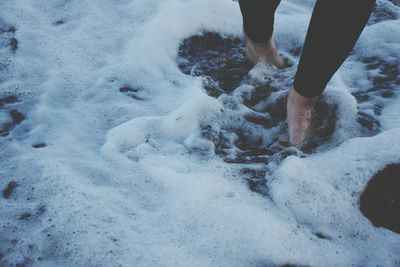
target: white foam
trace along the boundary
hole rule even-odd
[[[399,114],[400,110],[400,101],[398,97],[396,100],[384,107],[383,112],[382,110],[381,125],[383,130],[388,130],[398,128],[400,128],[400,118]]]

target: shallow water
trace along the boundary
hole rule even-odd
[[[241,16],[236,2],[225,0],[162,1],[142,0],[101,0],[95,2],[26,0],[0,2],[0,266],[320,266],[400,266],[400,244],[398,206],[398,171],[385,171],[400,165],[399,91],[400,35],[400,5],[398,1],[379,0],[369,22],[351,55],[329,84],[316,106],[313,137],[300,149],[288,146],[285,118],[286,95],[294,76],[313,1],[283,0],[276,14],[276,43],[289,66],[280,70],[259,65],[253,67],[245,60],[241,28]],[[392,191],[388,198],[381,198],[378,206],[369,205],[388,185]]]

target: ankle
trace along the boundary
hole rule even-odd
[[[243,34],[245,38],[245,40],[251,43],[252,44],[262,46],[268,43],[266,42],[269,40],[258,42],[260,41],[254,41],[246,32],[244,28],[243,29]]]
[[[291,105],[293,105],[305,107],[313,107],[318,99],[319,97],[320,96],[310,97],[306,97],[300,94],[296,91],[294,87],[293,87],[289,90],[288,99],[288,103],[289,101]]]
[[[268,53],[273,53],[277,50],[272,37],[265,41],[261,42],[257,42],[252,40],[249,36],[245,34],[246,42],[256,49],[260,49]]]

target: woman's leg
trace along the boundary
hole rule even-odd
[[[280,2],[280,0],[239,0],[240,9],[242,14],[243,20],[243,27],[245,32],[250,39],[254,42],[258,43],[262,43],[268,41],[272,37],[274,21],[274,13]]]
[[[320,95],[325,88],[328,82],[344,61],[354,46],[367,22],[375,4],[375,0],[317,0],[312,16],[293,85],[294,89],[301,95],[305,97],[314,97]]]
[[[319,95],[322,93],[330,79],[342,64],[354,46],[362,31],[366,24],[375,4],[375,0],[317,0],[310,23],[294,82],[293,88],[289,91],[287,105],[287,120],[289,131],[290,142],[294,145],[300,144],[305,139],[308,134],[311,119],[312,109]]]
[[[243,18],[243,27],[246,44],[246,53],[248,58],[255,64],[259,62],[269,63],[281,68],[284,66],[284,61],[279,55],[272,37],[273,32],[274,16],[275,11],[280,1],[281,0],[239,0],[240,7]]]

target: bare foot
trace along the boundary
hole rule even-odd
[[[281,69],[284,67],[284,62],[282,58],[278,53],[275,43],[272,37],[267,41],[260,43],[253,42],[246,34],[244,30],[243,31],[245,37],[246,49],[246,54],[250,61],[254,64],[261,62],[268,63],[273,65]]]
[[[308,98],[301,95],[295,91],[293,87],[289,91],[287,102],[287,120],[289,131],[289,140],[292,145],[297,145],[304,141],[307,136],[309,132],[310,125],[313,108],[319,96],[315,97]]]

